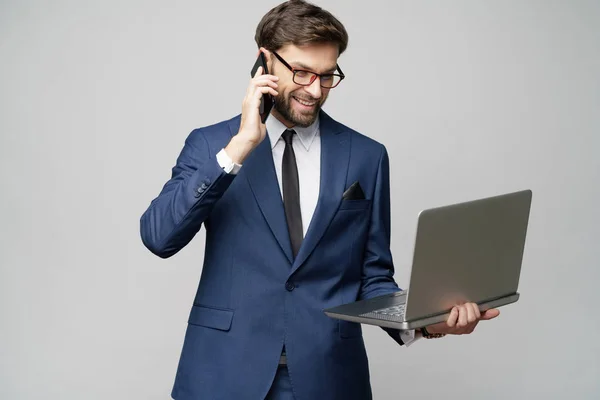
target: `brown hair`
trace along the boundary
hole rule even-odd
[[[276,51],[288,44],[299,46],[315,43],[330,43],[337,44],[340,56],[348,46],[348,35],[342,23],[329,12],[317,6],[302,0],[291,0],[283,3],[270,10],[259,23],[256,30],[255,39],[258,46],[272,51]]]

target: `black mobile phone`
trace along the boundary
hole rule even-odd
[[[274,104],[274,99],[272,95],[268,94],[263,94],[261,101],[259,112],[260,114],[262,123],[264,123],[268,117]],[[264,67],[263,68],[263,74],[269,74],[264,53],[261,51],[251,71],[251,77],[255,77],[254,76],[260,66]]]

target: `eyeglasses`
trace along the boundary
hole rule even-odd
[[[330,73],[326,74],[320,74],[310,71],[301,69],[297,69],[291,66],[279,55],[274,51],[272,52],[277,59],[293,73],[293,82],[302,86],[310,86],[318,77],[320,80],[320,85],[322,88],[331,89],[336,87],[345,77],[345,76],[337,63],[336,66],[337,70],[339,74]]]

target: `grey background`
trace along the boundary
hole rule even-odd
[[[0,399],[168,399],[203,258],[203,231],[179,254],[165,262],[143,248],[138,232],[140,215],[165,182],[189,131],[239,114],[256,49],[252,39],[257,22],[277,1],[1,1],[0,6]],[[392,246],[401,287],[408,279],[417,214],[423,208],[531,187],[534,197],[520,287],[521,302],[502,309],[501,318],[480,325],[474,335],[419,342],[410,348],[400,348],[378,328],[365,328],[375,398],[526,399],[593,399],[600,394],[600,346],[596,288],[599,282],[600,164],[600,1],[317,1],[340,18],[350,32],[350,46],[340,61],[348,80],[332,92],[325,109],[335,118],[385,144],[390,152],[393,216]]]

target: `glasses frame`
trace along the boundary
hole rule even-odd
[[[339,74],[334,73],[320,74],[316,73],[316,72],[304,69],[300,69],[293,67],[288,63],[276,52],[272,51],[276,58],[287,68],[294,74],[292,79],[295,84],[302,86],[308,86],[312,85],[318,76],[319,80],[320,86],[325,89],[332,89],[338,86],[345,77],[345,75],[342,71],[338,64],[336,62],[336,70],[339,71]],[[303,84],[296,82],[296,72],[305,72],[313,74],[309,83],[307,84]],[[336,76],[340,78],[338,82],[333,86],[324,86],[321,84],[322,80],[320,79],[324,76]]]

